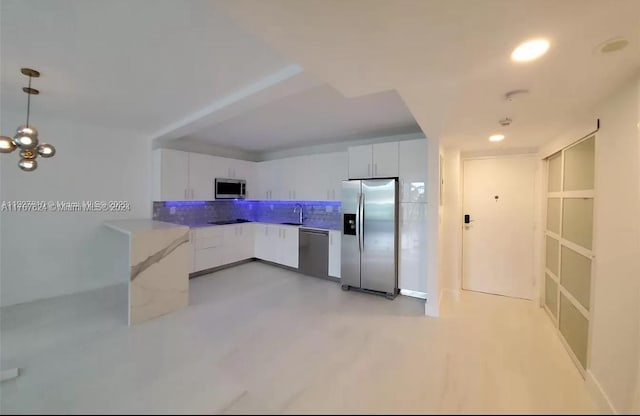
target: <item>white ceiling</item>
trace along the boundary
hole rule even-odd
[[[420,128],[402,100],[394,90],[353,98],[346,98],[330,86],[325,84],[296,94],[290,95],[224,121],[189,136],[189,138],[256,152],[272,151],[292,147],[366,138],[420,132]]]
[[[352,0],[348,1],[336,0],[222,0],[217,3],[231,14],[238,22],[259,35],[274,48],[347,96],[357,96],[390,89],[397,90],[428,137],[439,138],[447,145],[469,150],[536,147],[552,139],[590,111],[594,104],[637,72],[640,67],[640,0]],[[510,53],[520,42],[534,37],[547,37],[551,42],[551,49],[542,59],[530,63],[516,64],[510,61]],[[606,56],[596,52],[596,45],[615,36],[624,36],[632,43],[623,51]],[[521,88],[530,89],[530,96],[511,102],[502,99],[504,92]],[[488,143],[488,135],[502,131],[508,138],[500,144]],[[496,121],[507,115],[515,121],[509,128],[501,128]]]
[[[34,124],[40,115],[138,130],[155,137],[197,136],[221,144],[266,150],[359,136],[369,131],[393,130],[406,112],[403,101],[427,136],[466,150],[534,147],[549,141],[640,68],[640,1],[634,0],[267,0],[108,0],[3,0],[0,4],[1,112],[24,112],[25,96],[20,90],[26,80],[18,71],[23,65],[39,69],[44,75],[33,85],[43,93],[32,102]],[[552,47],[540,61],[515,65],[508,56],[519,42],[535,36],[549,37]],[[599,42],[622,35],[632,42],[624,51],[606,56],[594,52]],[[530,96],[507,103],[501,95],[516,88],[529,88]],[[488,135],[498,132],[506,134],[508,139],[498,145],[487,142]],[[504,130],[496,122],[507,115],[515,122]]]
[[[294,63],[281,57],[259,39],[234,24],[209,1],[139,0],[3,0],[1,4],[0,24],[2,111],[25,112],[26,96],[21,90],[27,79],[18,72],[21,67],[30,66],[42,72],[42,77],[34,81],[34,87],[41,90],[41,95],[32,101],[33,119],[36,124],[39,114],[109,126],[115,126],[153,133],[254,82]]]

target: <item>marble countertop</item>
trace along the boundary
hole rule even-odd
[[[103,224],[108,227],[120,232],[130,235],[137,232],[143,232],[155,230],[162,230],[176,228],[189,228],[189,226],[149,219],[129,219],[127,220],[117,220],[105,221]]]

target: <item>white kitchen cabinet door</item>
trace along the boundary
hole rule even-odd
[[[280,191],[281,187],[280,183],[281,177],[282,167],[279,160],[273,160],[271,161],[260,162],[257,166],[258,180],[257,179],[258,185],[257,199],[265,199],[267,200],[280,199]]]
[[[208,155],[193,153],[189,153],[189,199],[198,200],[214,200],[215,196],[214,192],[215,166],[216,159],[212,156]]]
[[[369,178],[372,177],[373,145],[364,145],[360,146],[348,147],[348,153],[349,179]]]
[[[284,265],[294,268],[298,268],[299,262],[299,231],[298,227],[289,226],[291,227],[279,227],[279,232],[280,240],[278,246],[278,257],[277,262]]]
[[[400,189],[400,202],[426,202],[427,164],[427,139],[419,139],[415,140],[403,141],[399,142],[399,167]]]
[[[153,165],[153,187],[154,191],[153,199],[157,201],[166,201],[185,200],[190,199],[189,184],[189,153],[166,149],[159,149],[154,151]]]
[[[329,255],[328,274],[333,277],[340,278],[341,276],[341,231],[331,230],[329,233]]]
[[[279,227],[275,225],[260,224],[256,224],[255,233],[255,257],[264,260],[274,262],[278,262],[278,255],[280,240]]]
[[[192,239],[191,243],[193,248],[193,268],[192,272],[195,272],[223,265],[225,261],[224,242],[224,229],[218,226],[205,227],[198,228],[191,231]]]
[[[384,178],[389,177],[398,177],[398,150],[399,152],[398,142],[389,142],[387,143],[373,144],[373,158],[372,173],[371,177],[380,177]]]
[[[194,262],[194,271],[200,271],[220,266],[224,264],[224,251],[222,247],[214,247],[195,251]]]
[[[426,293],[427,269],[427,204],[421,203],[400,203],[400,241],[399,264],[399,288],[410,290]]]
[[[230,264],[241,260],[239,250],[241,247],[241,237],[239,233],[239,225],[233,224],[235,225],[228,225],[220,226],[224,231],[224,264]]]
[[[347,180],[349,176],[349,172],[348,155],[343,152],[339,153],[335,153],[329,154],[329,159],[327,165],[331,167],[328,172],[327,179],[328,177],[327,192],[327,200],[340,201],[341,199],[342,181]]]
[[[240,236],[238,250],[239,248],[239,256],[240,260],[244,260],[249,259],[255,257],[254,251],[255,225],[256,224],[248,223],[238,225],[239,231]]]

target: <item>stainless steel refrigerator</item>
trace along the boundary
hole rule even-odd
[[[356,288],[385,295],[390,298],[396,297],[398,290],[398,179],[374,179],[342,181],[342,210],[341,283],[344,290]]]

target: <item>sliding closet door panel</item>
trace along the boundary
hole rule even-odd
[[[548,159],[548,192],[556,192],[561,191],[562,167],[562,153],[558,153]]]
[[[558,287],[555,281],[547,274],[545,274],[545,303],[551,312],[554,317],[557,317]]]
[[[548,198],[547,203],[547,230],[556,234],[560,234],[561,208],[561,198]]]
[[[546,240],[546,267],[553,273],[558,276],[559,272],[558,268],[559,262],[558,255],[559,257],[559,244],[557,240],[547,235]]]
[[[594,189],[594,167],[595,145],[595,137],[592,137],[583,141],[578,144],[567,149],[564,156],[564,191],[589,190]]]
[[[563,202],[562,229],[562,237],[585,248],[592,249],[593,209],[593,198],[565,198]]]
[[[576,298],[585,309],[589,310],[590,300],[591,276],[591,260],[584,256],[567,247],[563,246],[561,250],[561,284],[572,296]]]
[[[561,293],[560,298],[559,330],[571,348],[573,352],[583,368],[586,368],[587,356],[588,328],[588,321],[580,311]]]

